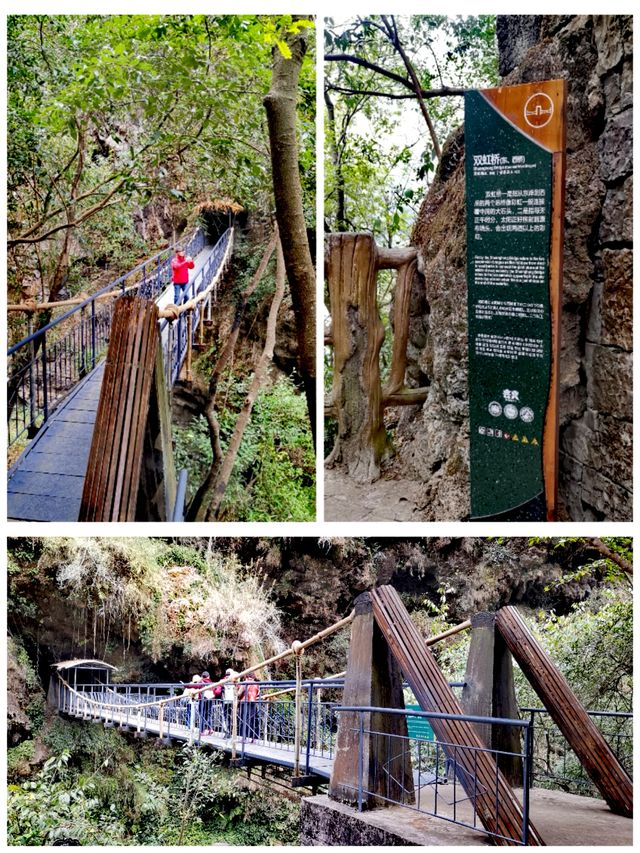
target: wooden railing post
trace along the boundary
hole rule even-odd
[[[371,482],[379,477],[381,461],[387,448],[387,436],[384,428],[379,360],[379,354],[384,338],[384,328],[378,312],[376,294],[377,270],[375,241],[370,234],[329,234],[328,243],[327,272],[334,349],[333,401],[338,419],[338,438],[329,462],[343,462],[352,478],[360,482]]]
[[[381,463],[388,448],[388,438],[384,427],[383,414],[385,406],[424,402],[426,389],[408,389],[404,387],[411,287],[417,254],[417,248],[387,249],[377,247],[372,235],[361,233],[338,233],[327,236],[327,276],[332,324],[331,342],[334,350],[334,369],[330,411],[338,420],[338,438],[326,464],[343,463],[350,477],[358,482],[371,482],[379,477]],[[381,383],[379,356],[385,334],[377,303],[377,272],[382,269],[399,269],[396,291],[395,329],[391,377],[383,392]]]

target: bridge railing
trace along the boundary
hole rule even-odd
[[[596,788],[584,770],[582,765],[545,708],[522,708],[521,712],[529,717],[532,735],[531,785],[534,786],[558,788],[569,792],[596,797],[600,796]],[[632,778],[633,774],[633,713],[610,711],[588,711],[589,716],[600,730],[624,769]]]
[[[253,745],[284,752],[293,752],[296,739],[296,721],[295,682],[289,681],[259,682],[260,696],[253,702],[240,699],[208,698],[204,692],[193,698],[183,695],[189,684],[102,684],[80,685],[73,689],[60,682],[57,697],[59,712],[87,720],[100,721],[107,725],[131,729],[139,733],[160,735],[164,738],[176,738],[196,743],[213,736],[233,743],[237,758],[244,759]],[[304,680],[301,685],[303,714],[300,730],[301,769],[309,775],[313,758],[333,759],[337,727],[335,711],[344,686],[342,680]],[[173,701],[163,705],[162,701],[173,697]]]
[[[31,333],[8,349],[8,446],[26,433],[31,438],[63,398],[93,369],[104,354],[109,340],[114,301],[118,296],[136,289],[146,298],[155,298],[171,282],[171,260],[177,248],[183,248],[187,254],[197,255],[206,243],[205,232],[199,228],[193,235],[161,251],[113,281],[83,301],[74,305],[37,331]]]
[[[342,782],[357,794],[358,807],[361,811],[365,802],[399,806],[477,831],[497,841],[525,846],[529,839],[529,808],[531,745],[531,723],[527,720],[521,720],[368,707],[344,706],[334,709],[338,713],[347,712],[355,714],[358,749],[358,764],[357,783],[355,787]],[[490,803],[496,817],[500,812],[500,788],[497,772],[495,782],[490,790],[481,784],[474,771],[480,753],[489,754],[497,765],[506,760],[518,760],[522,767],[522,789],[520,793],[521,827],[517,835],[508,836],[485,828],[479,815],[478,802]],[[415,736],[410,733],[417,721],[428,722],[435,719],[465,721],[477,724],[516,727],[522,731],[522,752],[515,752],[443,742],[430,735]],[[370,742],[369,751],[377,756],[385,776],[384,792],[369,790],[365,757],[365,741]],[[375,714],[376,719],[390,715],[405,716],[409,735],[392,734],[368,724]]]
[[[202,332],[202,324],[205,318],[210,321],[212,306],[217,301],[217,289],[216,286],[205,301],[197,302],[192,311],[180,314],[174,323],[164,318],[160,323],[160,332],[163,349],[167,383],[171,387],[179,377],[186,358],[197,338]],[[202,268],[185,289],[182,302],[194,299],[207,289],[223,261],[230,241],[232,237],[233,229],[229,227],[219,239]]]

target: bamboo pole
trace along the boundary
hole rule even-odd
[[[465,621],[439,634],[429,638],[425,641],[427,646],[431,646],[445,639],[471,627],[471,620],[465,620]]]

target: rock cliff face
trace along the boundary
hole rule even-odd
[[[500,69],[505,85],[562,77],[568,80],[566,203],[560,409],[560,518],[575,520],[627,520],[631,518],[632,418],[632,27],[631,16],[506,16],[498,18]],[[468,477],[466,265],[464,187],[464,137],[461,129],[448,140],[437,175],[422,205],[412,242],[418,246],[426,284],[414,281],[408,376],[410,383],[429,387],[429,396],[422,409],[402,412],[396,438],[400,463],[407,475],[425,482],[424,504],[427,520],[465,518],[468,514]]]

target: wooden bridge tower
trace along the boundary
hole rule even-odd
[[[385,804],[375,794],[397,802],[413,802],[413,780],[409,751],[397,750],[397,736],[407,737],[406,718],[401,715],[392,715],[370,712],[363,715],[362,749],[360,745],[360,714],[353,712],[340,712],[336,750],[329,791],[331,798],[354,805],[359,803],[358,791],[359,766],[362,761],[363,796],[359,804],[364,808]],[[374,617],[370,592],[365,592],[356,599],[342,705],[350,706],[404,709],[402,674]],[[389,741],[392,745],[393,754],[389,755],[388,748]]]

